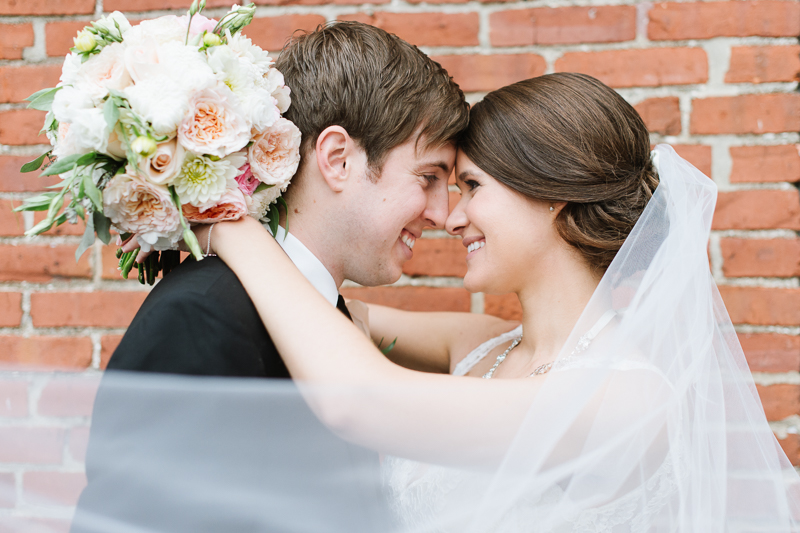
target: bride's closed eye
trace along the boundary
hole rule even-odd
[[[467,187],[465,188],[469,191],[472,191],[480,185],[477,181],[469,179],[470,180],[464,180],[463,184]]]

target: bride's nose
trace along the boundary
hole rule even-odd
[[[465,205],[465,200],[461,198],[450,213],[445,222],[445,227],[448,233],[452,235],[457,235],[461,234],[468,224],[469,222],[464,209]]]

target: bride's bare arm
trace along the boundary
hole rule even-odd
[[[512,439],[538,388],[539,380],[487,380],[411,371],[391,362],[343,315],[331,306],[307,281],[258,222],[246,217],[240,221],[218,224],[213,233],[213,248],[237,275],[250,296],[293,378],[303,384],[303,391],[320,419],[346,439],[390,453],[433,460],[492,460],[498,457]],[[336,388],[337,394],[318,395]],[[464,456],[452,453],[456,449]]]
[[[513,329],[517,324],[487,315],[461,312],[412,312],[369,303],[369,316],[371,336],[376,343],[383,340],[382,346],[387,346],[396,338],[396,344],[386,356],[392,361],[406,368],[428,372],[451,373],[455,365],[468,353],[484,341]]]

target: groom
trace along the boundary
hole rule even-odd
[[[88,485],[80,499],[72,532],[127,530],[182,531],[248,530],[382,531],[381,517],[352,516],[345,510],[381,498],[345,481],[326,486],[324,469],[333,463],[348,471],[376,472],[377,457],[342,441],[308,421],[313,417],[304,405],[291,405],[290,413],[266,413],[251,402],[245,407],[224,403],[237,395],[218,394],[222,401],[207,406],[204,399],[175,401],[173,389],[148,382],[147,390],[111,380],[148,373],[235,377],[286,378],[290,376],[247,294],[232,271],[216,256],[199,262],[188,260],[152,289],[109,362],[107,372],[97,397],[87,460]],[[324,297],[350,317],[338,290],[345,278],[370,287],[395,282],[425,226],[442,228],[448,212],[447,180],[455,162],[455,136],[468,125],[468,108],[462,92],[443,68],[413,46],[375,27],[342,21],[293,38],[276,63],[292,92],[292,104],[285,116],[296,124],[303,134],[300,165],[286,196],[290,234],[280,227],[276,237],[288,256]],[[287,435],[294,424],[315,430],[301,439],[278,439],[293,446],[287,455],[308,457],[311,472],[321,468],[317,482],[305,484],[297,479],[297,465],[281,464],[281,450],[257,445],[265,435]],[[284,484],[288,493],[282,502],[260,500],[257,510],[230,501],[222,519],[209,490],[226,488],[252,494],[267,484]],[[308,501],[327,501],[330,507],[288,510],[284,507],[305,494]],[[238,457],[231,465],[247,465],[245,477],[213,466],[230,459],[231,453]],[[269,520],[288,512],[298,518],[292,525]],[[210,441],[237,443],[236,448],[214,449]],[[246,477],[246,486],[234,486]]]

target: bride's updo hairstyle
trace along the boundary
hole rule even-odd
[[[519,82],[489,93],[471,109],[469,127],[461,135],[458,146],[474,164],[503,184],[532,199],[548,202],[568,202],[555,219],[557,230],[563,239],[578,250],[590,267],[601,275],[605,272],[643,211],[659,181],[650,158],[650,140],[646,126],[634,108],[613,90],[590,76],[572,73],[555,73]]]

